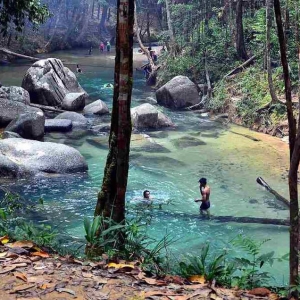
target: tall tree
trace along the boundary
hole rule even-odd
[[[300,155],[300,128],[298,125],[298,131],[296,135],[296,121],[293,113],[291,91],[291,83],[287,58],[286,43],[283,27],[281,13],[280,0],[274,0],[274,8],[276,19],[278,38],[280,46],[281,60],[283,69],[285,88],[286,105],[289,127],[289,136],[290,158],[289,184],[290,204],[290,255],[289,259],[290,275],[290,285],[298,285],[298,275],[299,259],[298,255],[299,237],[299,215],[298,192],[298,174],[297,174],[299,165]]]
[[[246,50],[244,38],[243,19],[243,0],[237,0],[236,7],[236,49],[238,57],[243,60],[246,60],[248,57]]]
[[[101,190],[98,195],[98,199],[95,211],[95,216],[102,215],[105,217],[111,217],[116,223],[123,223],[125,218],[125,194],[127,186],[129,163],[130,140],[132,128],[130,110],[132,87],[133,77],[132,79],[133,69],[132,65],[133,57],[133,37],[134,15],[134,0],[118,0],[117,5],[116,51],[115,65],[113,106],[111,122],[111,128],[109,140],[109,152],[107,158],[103,181]]]
[[[39,0],[16,0],[12,1],[0,0],[0,25],[1,33],[5,35],[7,32],[8,27],[11,22],[13,23],[17,31],[21,31],[24,26],[26,19],[27,19],[34,25],[38,24],[43,23],[50,14],[46,6],[41,4]]]
[[[270,40],[271,40],[272,19],[273,16],[272,11],[273,5],[272,0],[266,0],[266,58],[267,72],[269,89],[271,97],[271,103],[278,103],[279,101],[276,94],[274,87],[272,76],[271,61],[271,44]]]

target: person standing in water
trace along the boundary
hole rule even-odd
[[[110,52],[111,48],[110,42],[108,41],[106,45],[107,51],[108,52]]]
[[[202,202],[200,206],[200,214],[210,216],[210,210],[209,212],[210,204],[210,188],[207,184],[207,179],[205,178],[201,178],[199,181],[200,192],[202,197],[201,199],[195,199],[195,202]]]
[[[105,43],[101,42],[99,48],[102,53],[104,50],[104,44]]]
[[[77,63],[76,72],[78,73],[82,73],[82,71],[78,64]]]

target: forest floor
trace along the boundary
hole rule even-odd
[[[71,257],[63,257],[56,255],[51,255],[38,249],[33,243],[26,241],[21,241],[0,246],[0,300],[48,300],[52,299],[59,300],[69,299],[88,300],[110,299],[115,300],[127,299],[135,300],[150,299],[173,300],[188,300],[203,299],[220,300],[225,299],[230,300],[239,299],[243,300],[258,299],[268,299],[273,300],[278,299],[278,295],[271,293],[267,288],[258,288],[251,291],[231,290],[205,284],[203,276],[194,276],[195,282],[191,283],[178,276],[170,275],[160,279],[147,277],[137,264],[124,264],[126,262],[110,263],[105,259],[99,262],[83,261],[77,260]]]

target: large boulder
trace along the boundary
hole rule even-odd
[[[131,119],[132,117],[133,126],[138,129],[149,128],[155,128],[153,129],[164,127],[173,126],[173,124],[171,120],[166,116],[162,113],[157,110],[157,108],[150,104],[146,103],[141,105],[140,105],[132,109],[131,110]]]
[[[27,175],[34,175],[40,173],[61,174],[87,171],[88,167],[86,162],[82,155],[75,149],[66,145],[47,142],[42,142],[16,138],[8,138],[0,141],[0,174],[3,174],[8,177],[15,176],[21,177]]]
[[[61,106],[67,94],[72,93],[84,93],[84,99],[88,96],[79,84],[75,75],[71,70],[64,66],[60,59],[53,58],[47,58],[49,59],[40,60],[34,63],[28,70],[23,78],[22,87],[28,91],[30,95],[31,102],[49,106]]]
[[[68,119],[47,119],[45,122],[45,131],[48,132],[67,132],[72,130],[72,121]]]
[[[16,86],[12,86],[6,87],[2,86],[0,89],[0,98],[4,98],[9,100],[12,101],[20,102],[25,104],[29,104],[30,102],[30,97],[28,91],[21,87]]]
[[[22,137],[26,139],[42,140],[44,136],[45,114],[41,111],[37,111],[39,112],[29,112],[21,114],[14,120],[9,123],[5,130],[10,132],[14,132],[18,134]]]
[[[108,114],[109,112],[109,110],[106,104],[101,100],[97,100],[85,106],[83,112],[86,115],[96,114],[97,115]]]
[[[66,110],[73,111],[81,110],[84,108],[85,104],[86,95],[83,91],[82,93],[67,93],[62,102],[62,108]]]
[[[82,115],[78,113],[74,112],[64,112],[55,117],[55,119],[64,119],[71,120],[74,126],[77,125],[87,125],[88,121],[89,120]]]
[[[176,76],[156,91],[156,96],[158,104],[171,108],[175,109],[179,109],[194,105],[200,102],[200,98],[199,93],[197,87],[188,77],[184,76]]]
[[[21,114],[33,112],[42,112],[40,109],[28,106],[20,102],[11,101],[7,99],[1,99],[0,97],[0,108],[1,106],[0,113],[0,127],[3,127],[8,125],[11,121],[15,119]]]

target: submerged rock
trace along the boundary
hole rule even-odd
[[[150,104],[146,103],[138,106],[132,109],[131,110],[131,116],[133,124],[134,127],[138,129],[143,129],[150,128],[155,129],[157,128],[173,126],[173,124],[170,118],[169,118],[165,115],[157,110],[157,108]]]
[[[42,142],[16,138],[11,138],[0,141],[0,150],[1,154],[0,165],[0,170],[7,173],[5,176],[10,177],[32,175],[40,173],[62,174],[66,173],[83,172],[87,171],[88,167],[86,162],[82,155],[75,149],[65,145],[47,142]]]
[[[102,137],[88,138],[87,137],[86,142],[93,146],[94,146],[101,149],[108,149],[108,137],[104,136],[106,137]]]
[[[83,93],[82,98],[86,99],[88,96],[79,84],[75,75],[71,70],[64,66],[61,60],[54,58],[49,58],[35,62],[27,71],[23,79],[22,87],[28,91],[30,95],[31,102],[49,106],[61,106],[67,94],[72,93]]]
[[[200,102],[199,93],[197,87],[188,77],[184,76],[176,76],[156,91],[157,103],[164,106],[175,109],[181,109],[190,106],[194,105]]]
[[[188,147],[200,146],[201,145],[206,145],[206,143],[199,139],[189,136],[185,136],[180,138],[171,140],[175,147],[180,149]]]
[[[87,125],[88,121],[89,120],[82,115],[78,113],[74,112],[64,112],[56,116],[54,120],[60,119],[64,119],[71,120],[74,126],[75,125]]]
[[[139,167],[145,166],[149,165],[149,162],[151,162],[151,167],[156,168],[160,170],[171,169],[177,169],[177,168],[186,166],[186,164],[181,161],[171,158],[167,156],[154,156],[146,155],[148,156],[140,155],[142,156],[135,157],[132,162],[132,165]]]
[[[109,132],[111,127],[111,124],[110,123],[107,123],[98,125],[92,127],[91,129],[94,133],[98,133]]]
[[[23,138],[17,133],[8,131],[4,131],[2,135],[3,140],[4,139],[11,138]]]

